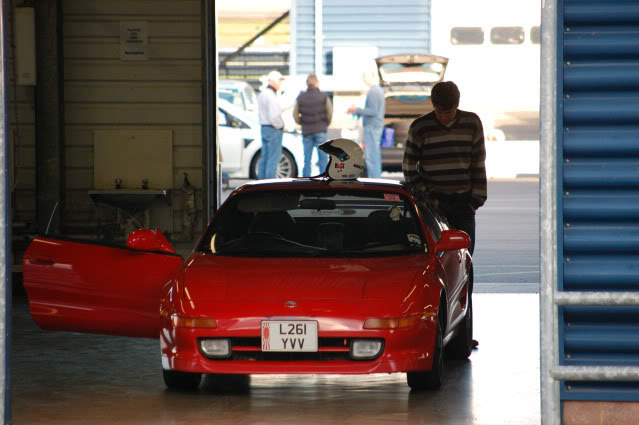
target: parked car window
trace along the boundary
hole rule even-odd
[[[266,190],[239,194],[229,200],[216,217],[198,249],[202,251],[219,255],[264,257],[262,256],[302,257],[340,256],[371,257],[405,255],[426,252],[426,243],[418,219],[409,200],[393,192],[332,189],[319,190]]]
[[[218,92],[218,96],[223,99],[230,103],[243,109],[246,109],[242,98],[239,91],[234,91],[226,89],[220,89]]]
[[[387,83],[417,82],[426,83],[433,83],[441,80],[445,67],[442,63],[435,62],[433,63],[387,63],[379,66],[381,77]]]
[[[229,126],[227,115],[223,110],[219,109],[218,108],[219,113],[218,118],[218,125],[221,126]]]
[[[451,29],[450,42],[454,45],[480,45],[484,43],[484,32],[483,28],[479,27],[455,27]]]
[[[531,28],[530,33],[530,39],[533,44],[540,44],[540,28],[539,26],[535,26]]]
[[[249,111],[257,111],[257,96],[254,90],[251,86],[246,86],[244,90],[245,105],[245,109]]]
[[[521,27],[495,27],[491,29],[490,37],[491,35],[491,43],[496,44],[504,45],[513,44],[523,44],[525,37],[524,29]]]

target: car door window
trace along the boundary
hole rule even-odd
[[[220,108],[218,116],[218,125],[221,126],[227,127],[229,126],[229,122],[227,114],[222,110]]]
[[[62,203],[57,203],[51,213],[49,224],[45,232],[46,236],[71,240],[93,242],[118,247],[126,247],[127,238],[132,231],[145,228],[141,223],[145,219],[141,217],[134,217],[135,213],[133,215],[115,206],[99,203],[66,201]]]

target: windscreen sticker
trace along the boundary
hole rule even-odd
[[[407,234],[407,238],[410,244],[413,245],[421,245],[421,239],[418,235],[414,234]]]
[[[385,200],[396,201],[400,201],[400,196],[396,194],[384,194],[384,198]]]

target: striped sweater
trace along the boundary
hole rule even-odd
[[[487,198],[487,182],[485,166],[486,155],[483,132],[481,121],[475,113],[458,110],[455,122],[449,127],[440,124],[434,112],[419,117],[411,125],[406,143],[402,168],[406,182],[431,194],[431,198],[460,197],[468,197],[469,202],[476,208],[482,206]]]

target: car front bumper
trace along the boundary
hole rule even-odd
[[[165,327],[162,331],[160,339],[161,343],[162,365],[164,369],[191,372],[217,374],[356,374],[391,373],[431,370],[436,326],[436,318],[423,319],[416,325],[409,328],[395,329],[384,329],[319,332],[319,338],[343,339],[348,342],[357,339],[380,339],[384,341],[383,352],[373,360],[350,359],[349,344],[342,347],[332,348],[320,347],[320,354],[305,356],[291,355],[289,360],[281,360],[288,357],[287,353],[276,356],[263,355],[260,346],[252,347],[236,347],[233,342],[233,356],[228,359],[211,359],[204,356],[199,349],[199,338],[238,338],[259,340],[259,328],[247,329],[241,332],[230,333],[223,329],[193,329]],[[320,318],[320,330],[322,322]]]

